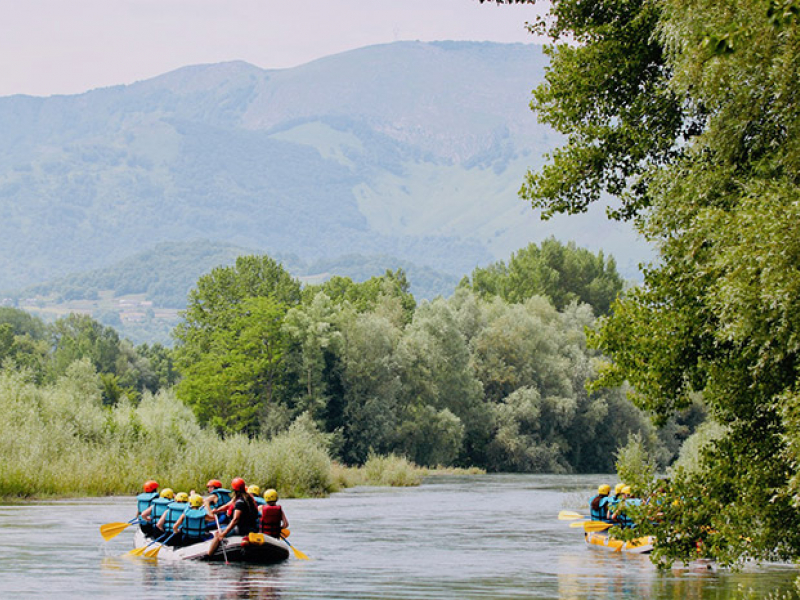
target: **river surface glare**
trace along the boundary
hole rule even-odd
[[[133,498],[119,498],[55,501],[0,506],[0,598],[195,598],[199,599],[390,598],[493,598],[616,599],[624,598],[693,599],[762,597],[769,592],[791,590],[796,571],[788,566],[756,566],[741,572],[696,573],[685,571],[658,572],[646,556],[617,554],[584,545],[581,531],[556,518],[560,509],[585,511],[586,501],[603,478],[580,476],[510,475],[434,477],[417,488],[354,488],[324,499],[282,500],[291,525],[290,541],[314,560],[303,561],[293,558],[274,566],[172,563],[123,556],[132,547],[133,525],[107,543],[99,535],[100,524],[128,520],[135,511]]]

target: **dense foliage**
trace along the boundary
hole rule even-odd
[[[798,430],[800,367],[800,280],[797,267],[800,262],[800,187],[800,39],[798,35],[800,4],[796,0],[682,1],[556,0],[536,29],[561,42],[550,50],[553,61],[544,84],[535,91],[533,105],[541,117],[568,136],[568,144],[553,154],[550,165],[530,177],[523,193],[546,213],[583,211],[604,190],[620,195],[622,205],[616,216],[636,216],[641,230],[659,248],[659,261],[645,271],[645,284],[622,297],[602,323],[592,342],[613,360],[602,372],[599,384],[617,385],[626,379],[633,386],[635,402],[662,421],[700,396],[721,426],[708,436],[698,465],[691,471],[679,471],[658,505],[664,516],[645,520],[640,531],[652,530],[658,534],[657,557],[684,558],[702,553],[730,563],[748,558],[797,558],[800,554],[800,460]]]
[[[19,309],[0,307],[0,364],[25,368],[30,379],[38,383],[51,384],[63,376],[74,362],[86,359],[99,374],[102,382],[102,396],[104,404],[114,404],[124,395],[135,401],[146,391],[154,392],[172,385],[178,380],[170,350],[158,344],[133,347],[127,340],[121,339],[113,328],[105,326],[85,315],[71,314],[49,325]]]
[[[507,265],[502,261],[473,270],[471,278],[462,280],[460,286],[470,288],[483,297],[498,296],[511,303],[522,302],[536,295],[546,296],[560,311],[573,302],[588,304],[600,315],[607,314],[611,304],[623,288],[623,280],[617,272],[613,257],[605,258],[602,251],[596,255],[585,249],[579,248],[572,242],[565,245],[550,237],[539,245],[532,244],[512,255]]]
[[[669,450],[640,411],[632,406],[621,389],[586,392],[585,382],[596,375],[596,353],[586,348],[584,330],[596,319],[589,304],[578,304],[570,290],[560,290],[556,280],[547,290],[565,303],[559,312],[547,297],[532,292],[527,277],[513,278],[503,284],[514,303],[496,295],[483,298],[465,286],[450,298],[417,304],[402,270],[356,283],[342,276],[301,290],[281,266],[268,257],[242,257],[234,267],[217,269],[200,279],[191,296],[184,322],[177,329],[176,357],[183,376],[177,390],[202,422],[226,435],[238,432],[269,436],[286,429],[295,419],[309,417],[321,431],[331,436],[331,452],[346,463],[361,464],[373,453],[404,455],[420,465],[475,465],[495,470],[538,472],[607,471],[613,467],[614,453],[632,431],[644,433],[654,451],[667,462],[678,448]],[[548,241],[544,253],[561,257],[561,265],[589,265],[588,288],[599,274],[619,285],[612,261]],[[565,268],[562,287],[571,281]]]

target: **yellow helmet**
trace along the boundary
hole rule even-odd
[[[601,495],[607,495],[610,493],[611,489],[609,485],[605,484],[599,486],[598,490],[598,494]]]
[[[261,495],[261,491],[259,486],[257,485],[251,485],[247,488],[247,492],[255,496],[259,496]]]
[[[203,505],[203,499],[201,496],[197,495],[192,495],[189,499],[189,503],[192,508],[197,508]]]
[[[160,494],[161,498],[173,499],[174,497],[174,493],[172,489],[170,488],[164,488],[161,492]]]
[[[614,491],[615,495],[619,495],[621,492],[621,491],[625,486],[625,484],[623,483],[619,483],[615,485]]]
[[[176,494],[174,498],[176,502],[183,503],[188,502],[189,498],[189,495],[185,492],[180,492]]]
[[[631,494],[631,490],[630,486],[626,485],[621,489],[620,493],[624,494],[629,495]]]
[[[264,499],[268,502],[274,502],[278,500],[278,494],[276,490],[274,489],[268,489],[264,494]]]

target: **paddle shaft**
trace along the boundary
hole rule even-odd
[[[227,553],[225,547],[225,541],[224,537],[220,537],[220,546],[222,547],[224,559],[226,564],[228,564]],[[213,513],[217,527],[217,531],[222,534],[223,532],[220,527],[220,524],[216,513]]]

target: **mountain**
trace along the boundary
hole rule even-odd
[[[69,96],[0,98],[0,252],[4,258],[0,276],[0,289],[19,289],[75,273],[108,267],[169,242],[211,241],[283,256],[294,255],[307,264],[359,255],[370,261],[389,256],[456,278],[548,235],[615,255],[622,275],[636,277],[636,264],[650,256],[626,224],[607,223],[599,206],[592,214],[542,222],[516,195],[527,168],[537,166],[560,139],[527,109],[532,87],[542,79],[547,61],[539,46],[460,42],[400,42],[347,52],[286,70],[264,70],[242,62],[187,67],[146,81]]]

